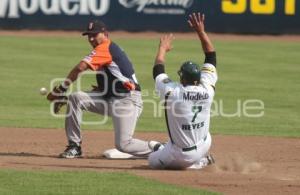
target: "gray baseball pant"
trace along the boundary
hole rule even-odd
[[[114,127],[115,137],[115,147],[119,150],[123,152],[131,154],[137,156],[146,156],[153,151],[149,148],[148,142],[133,138],[133,136],[137,121],[142,111],[142,102],[141,93],[138,91],[132,91],[123,97],[114,97],[107,99],[102,98],[97,92],[78,92],[72,93],[69,97],[67,108],[67,116],[65,122],[65,128],[67,137],[69,142],[73,142],[80,146],[82,139],[80,126],[82,119],[82,115],[83,111],[88,111],[99,114],[112,117]]]

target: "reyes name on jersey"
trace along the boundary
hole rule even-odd
[[[210,112],[211,106],[215,92],[214,89],[217,79],[217,75],[215,67],[210,64],[204,64],[201,71],[201,84],[196,86],[192,85],[184,86],[180,83],[172,82],[169,78],[167,74],[161,74],[156,77],[156,89],[160,96],[165,102],[165,114],[170,138],[173,143],[182,148],[194,146],[206,137],[209,130],[210,118]]]

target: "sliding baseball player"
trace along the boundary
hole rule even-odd
[[[175,169],[196,168],[201,168],[214,162],[212,156],[208,154],[211,144],[211,136],[209,132],[210,118],[210,111],[215,93],[215,85],[217,80],[216,63],[216,53],[212,44],[208,36],[205,31],[205,27],[204,22],[205,18],[204,14],[194,13],[189,16],[188,23],[191,28],[195,30],[200,40],[205,56],[204,64],[201,69],[196,63],[189,61],[182,64],[178,72],[180,79],[180,83],[173,82],[165,72],[165,56],[172,48],[171,42],[174,38],[172,34],[161,38],[159,48],[153,69],[153,76],[155,80],[155,87],[161,98],[165,103],[165,117],[170,140],[164,147],[160,147],[158,151],[151,153],[148,159],[150,167],[157,169]]]

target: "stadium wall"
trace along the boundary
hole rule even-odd
[[[300,0],[0,0],[0,29],[25,29],[60,30],[83,30],[90,20],[99,19],[103,20],[108,26],[110,30],[143,31],[153,31],[184,32],[189,31],[186,21],[188,15],[192,12],[199,11],[205,13],[207,17],[207,30],[211,32],[224,33],[270,34],[300,34]]]

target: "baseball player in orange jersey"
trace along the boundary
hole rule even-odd
[[[135,156],[146,156],[153,151],[154,147],[158,143],[154,141],[149,142],[133,138],[136,123],[142,111],[141,89],[134,72],[133,66],[124,51],[120,49],[118,45],[111,41],[108,37],[108,33],[105,24],[100,21],[89,22],[87,30],[81,34],[87,35],[89,42],[93,48],[92,52],[81,60],[71,71],[64,82],[60,86],[56,87],[49,93],[47,97],[49,101],[56,101],[55,106],[55,112],[58,112],[63,103],[62,99],[67,99],[67,111],[68,115],[65,121],[65,128],[68,141],[68,145],[65,151],[59,155],[63,158],[72,158],[81,157],[82,153],[81,148],[82,139],[80,127],[83,111],[88,111],[104,115],[111,116],[114,124],[115,140],[115,146],[119,151],[131,154]],[[98,84],[97,88],[89,92],[83,92],[81,91],[73,93],[67,97],[63,94],[67,91],[69,85],[76,80],[79,74],[87,70],[97,71],[96,79]]]
[[[201,168],[214,162],[212,156],[207,154],[211,145],[211,137],[209,132],[210,116],[210,110],[215,92],[215,85],[217,80],[216,65],[216,54],[213,46],[204,28],[204,15],[193,13],[188,20],[189,26],[196,31],[201,42],[203,50],[205,54],[205,61],[201,70],[196,63],[190,61],[184,62],[178,72],[180,79],[180,83],[172,82],[164,70],[165,58],[165,54],[172,49],[171,43],[173,39],[173,35],[169,35],[161,38],[160,44],[153,71],[153,76],[155,80],[155,86],[162,100],[165,100],[165,114],[170,141],[164,147],[160,147],[158,151],[151,153],[149,157],[149,166],[156,169],[175,169],[196,168]]]

